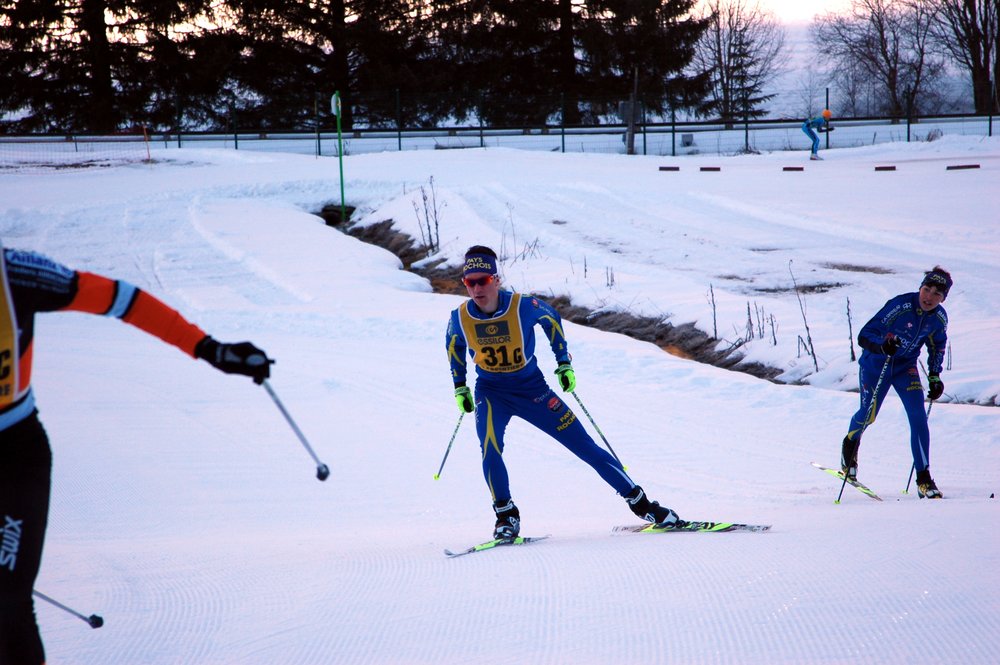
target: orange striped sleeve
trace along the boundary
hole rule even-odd
[[[199,327],[189,322],[176,311],[144,291],[137,290],[134,301],[122,320],[143,330],[182,350],[193,357],[195,346],[207,335]]]
[[[113,280],[97,274],[82,271],[78,274],[78,287],[72,301],[62,309],[116,317],[180,349],[194,358],[195,345],[207,335],[197,326],[189,322],[175,310],[153,296],[126,282]]]
[[[78,288],[73,300],[63,309],[103,315],[109,311],[114,300],[116,291],[116,284],[114,280],[88,272],[78,272]]]

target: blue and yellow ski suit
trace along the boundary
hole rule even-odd
[[[854,440],[862,430],[873,422],[890,387],[894,388],[902,401],[911,429],[911,448],[915,469],[919,472],[928,468],[930,440],[927,415],[924,409],[924,391],[917,366],[921,348],[927,346],[927,372],[932,374],[941,372],[947,341],[947,314],[941,305],[926,313],[919,306],[919,294],[914,292],[899,295],[889,300],[861,330],[857,339],[863,350],[859,361],[860,407],[849,422],[848,437]],[[879,348],[890,332],[900,339],[902,345],[893,356],[887,357]],[[886,362],[888,366],[877,395],[873,392]]]
[[[507,291],[500,291],[498,311],[485,315],[471,299],[452,311],[446,335],[446,343],[453,380],[456,386],[465,384],[467,372],[466,356],[470,356],[476,367],[475,403],[476,425],[481,447],[483,473],[494,502],[502,503],[511,498],[507,469],[502,458],[505,429],[515,414],[548,434],[589,465],[623,497],[636,487],[618,461],[594,441],[566,403],[549,388],[536,361],[534,326],[539,325],[547,338],[557,362],[569,362],[569,354],[559,314],[547,303],[537,298]]]

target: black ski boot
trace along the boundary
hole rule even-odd
[[[842,444],[842,454],[841,461],[842,471],[847,478],[853,481],[857,480],[858,463],[857,458],[860,440],[853,441],[846,435]]]
[[[657,501],[650,502],[641,487],[635,486],[625,497],[631,511],[640,518],[659,526],[676,524],[681,521],[673,510],[663,507]]]
[[[922,470],[916,473],[918,494],[919,498],[937,499],[941,499],[944,497],[937,487],[935,482],[931,477],[929,469]]]
[[[520,528],[520,517],[518,509],[511,499],[496,502],[493,507],[497,517],[493,538],[495,539],[512,540],[518,536]]]

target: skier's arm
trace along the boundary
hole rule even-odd
[[[454,385],[454,396],[460,412],[467,413],[472,413],[475,409],[473,397],[471,391],[466,384],[466,362],[467,346],[458,321],[458,310],[452,312],[446,334],[446,344]]]
[[[458,318],[457,310],[452,312],[446,332],[446,346],[453,382],[457,388],[465,385],[467,368],[466,359],[468,351],[466,342]]]
[[[62,309],[116,317],[178,348],[189,355],[195,358],[195,347],[206,337],[206,333],[157,298],[122,280],[114,280],[88,272],[78,272],[76,276],[77,285],[73,299]]]
[[[529,313],[534,317],[534,321],[540,326],[545,334],[557,362],[561,364],[570,362],[570,357],[560,315],[551,305],[539,299],[525,296],[521,302],[522,316]]]
[[[178,312],[150,294],[122,280],[115,280],[88,272],[77,272],[76,277],[77,284],[73,298],[63,309],[116,317],[160,339],[193,357],[205,360],[214,367],[226,373],[251,376],[258,385],[270,376],[269,367],[273,361],[267,358],[266,353],[249,342],[229,343],[218,342],[194,324],[188,321]]]
[[[939,374],[943,368],[944,357],[947,344],[947,330],[946,325],[928,338],[926,343],[928,356],[928,374]]]
[[[889,300],[865,325],[859,332],[858,337],[859,346],[871,353],[885,355],[888,350],[885,346],[889,340],[890,331],[884,323],[885,316],[890,312],[894,305],[894,300]],[[898,342],[895,347],[898,348]]]

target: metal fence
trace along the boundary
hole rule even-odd
[[[337,156],[341,145],[344,155],[411,150],[494,147],[561,152],[624,154],[626,150],[626,125],[603,125],[587,127],[546,126],[521,128],[454,127],[422,130],[357,130],[345,133],[339,144],[336,131],[199,133],[103,136],[84,135],[62,136],[0,136],[0,169],[18,169],[29,165],[70,163],[145,159],[154,151],[190,148],[204,148],[283,152],[324,156]],[[809,149],[810,141],[802,131],[802,120],[761,120],[727,125],[717,122],[642,123],[635,129],[635,154],[667,156],[741,154]],[[898,142],[929,141],[944,135],[993,136],[993,116],[962,115],[958,116],[926,116],[912,119],[860,118],[832,122],[836,131],[822,135],[824,147],[833,149]]]

